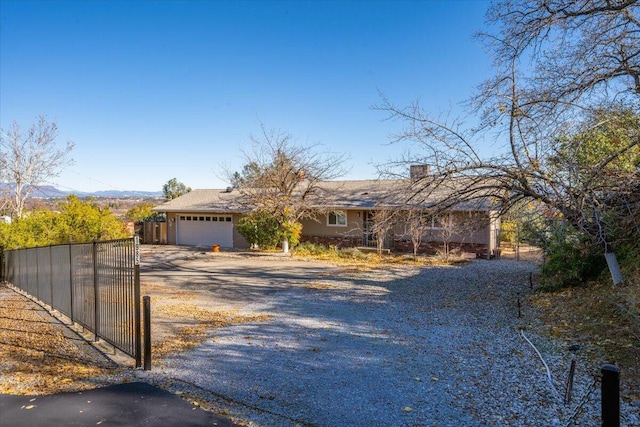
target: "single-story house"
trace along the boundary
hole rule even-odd
[[[405,252],[413,251],[411,223],[419,218],[421,240],[418,252],[434,252],[446,244],[450,247],[460,247],[467,251],[495,254],[499,246],[500,218],[489,200],[456,204],[445,211],[432,212],[425,204],[421,206],[416,217],[415,210],[393,201],[406,187],[406,180],[356,180],[352,181],[327,181],[319,183],[316,190],[316,214],[301,221],[303,226],[301,240],[340,247],[376,246],[379,242],[378,235],[384,232],[384,237],[380,240],[385,248]],[[209,246],[217,244],[224,248],[246,249],[251,245],[237,231],[237,224],[241,216],[252,209],[242,202],[242,192],[236,189],[197,189],[177,198],[155,207],[153,211],[166,213],[167,227],[166,243],[176,245]],[[381,218],[387,218],[392,211],[394,215],[389,227],[376,227]]]

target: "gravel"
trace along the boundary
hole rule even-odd
[[[539,426],[600,425],[600,387],[592,387],[597,368],[578,358],[572,404],[563,404],[564,385],[573,353],[562,344],[546,340],[534,325],[535,313],[524,302],[529,291],[529,273],[535,271],[535,264],[505,260],[476,260],[460,266],[419,268],[403,266],[363,272],[339,270],[341,275],[320,274],[307,278],[270,279],[278,282],[277,290],[248,298],[242,312],[274,314],[272,321],[256,324],[241,324],[212,331],[210,339],[186,353],[167,358],[161,365],[139,375],[200,401],[219,412],[252,426]],[[640,426],[638,402],[622,402],[623,426]],[[551,382],[542,360],[524,336],[534,344],[550,368]],[[276,265],[284,260],[275,258],[270,261]],[[518,300],[523,301],[519,316]]]

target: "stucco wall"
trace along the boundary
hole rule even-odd
[[[363,232],[363,211],[345,211],[347,216],[347,222],[346,226],[331,226],[327,225],[327,214],[317,215],[316,220],[310,219],[301,220],[303,227],[302,232],[302,236],[335,237],[362,238]]]
[[[177,228],[176,223],[176,213],[167,213],[167,244],[172,245],[176,245],[177,240],[177,236],[176,232]]]

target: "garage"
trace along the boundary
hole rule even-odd
[[[228,215],[190,215],[177,215],[177,245],[200,246],[209,246],[217,244],[223,247],[233,247],[233,227],[232,216]]]

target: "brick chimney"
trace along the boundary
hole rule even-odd
[[[411,180],[416,181],[425,177],[429,175],[430,173],[430,165],[426,164],[422,164],[420,165],[411,165],[410,168],[410,176]]]

